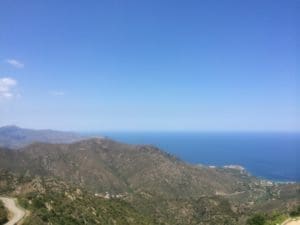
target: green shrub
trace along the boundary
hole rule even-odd
[[[294,210],[290,212],[290,216],[293,217],[295,217],[300,216],[300,206],[298,206],[297,209]]]
[[[255,214],[255,215],[248,219],[247,222],[248,225],[264,225],[266,223],[266,219],[264,215],[260,214]]]
[[[3,223],[7,222],[7,212],[1,200],[0,202],[0,224],[5,224]]]

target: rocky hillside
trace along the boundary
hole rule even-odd
[[[45,225],[49,224],[58,225],[77,225],[87,224],[91,225],[102,224],[129,225],[153,225],[157,224],[154,219],[149,216],[144,215],[140,213],[128,203],[120,198],[108,199],[97,197],[83,189],[76,187],[56,178],[22,175],[15,174],[7,171],[0,170],[0,195],[10,195],[18,198],[20,205],[30,211],[29,215],[24,221],[23,225]],[[6,212],[0,201],[0,224],[4,224],[6,220]]]
[[[73,143],[64,144],[35,143],[15,151],[0,147],[0,169],[3,173],[0,177],[0,192],[15,196],[22,200],[22,205],[33,212],[29,224],[62,224],[59,218],[64,218],[64,224],[130,224],[164,224],[168,225],[225,224],[245,224],[248,216],[257,212],[271,212],[277,209],[284,213],[296,207],[299,202],[300,184],[279,184],[258,179],[250,175],[243,169],[234,167],[222,168],[212,168],[201,166],[190,165],[152,146],[129,145],[102,138],[94,138]],[[81,212],[85,212],[83,217],[79,216]],[[74,213],[69,216],[69,211]],[[76,210],[76,205],[80,210]],[[124,219],[119,219],[118,215]]]
[[[247,190],[249,183],[257,181],[256,179],[241,171],[237,172],[231,169],[223,169],[203,167],[186,164],[186,163],[151,146],[138,146],[125,144],[106,139],[90,139],[70,144],[56,144],[36,143],[14,152],[2,149],[0,152],[0,160],[2,169],[9,169],[16,172],[26,171],[31,174],[55,176],[67,181],[100,193],[108,191],[115,194],[120,193],[136,191],[142,191],[171,198],[178,197],[183,197],[187,198],[205,195],[213,195],[217,193],[230,193]]]

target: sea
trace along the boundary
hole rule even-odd
[[[100,132],[100,135],[108,137],[112,139],[131,144],[147,144],[156,146],[165,151],[191,164],[197,164],[218,166],[231,165],[241,165],[251,174],[264,179],[281,182],[300,182],[300,133],[215,133],[193,132]]]

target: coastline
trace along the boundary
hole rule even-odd
[[[236,133],[224,132],[190,132],[186,131],[178,132],[164,132],[160,131],[152,132],[141,132],[117,131],[113,132],[103,131],[96,134],[108,137],[114,140],[129,144],[148,144],[153,145],[165,151],[190,164],[198,165],[196,164],[210,165],[220,167],[231,164],[236,165],[241,165],[246,168],[246,171],[257,178],[267,180],[278,183],[300,183],[300,176],[298,162],[297,160],[300,156],[299,147],[300,149],[300,133],[274,133],[270,132],[252,133],[234,132]]]
[[[273,179],[265,178],[267,177],[257,176],[255,175],[250,172],[249,171],[247,168],[241,165],[235,164],[224,165],[222,166],[214,165],[196,164],[196,166],[202,166],[214,169],[217,168],[226,169],[230,169],[239,171],[242,173],[246,173],[259,179],[262,181],[266,182],[270,184],[279,184],[277,185],[284,184],[296,184],[300,183],[300,181],[289,181]],[[269,183],[270,182],[272,183]]]

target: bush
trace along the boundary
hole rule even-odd
[[[300,206],[298,206],[296,210],[291,211],[290,214],[291,217],[295,217],[300,216]]]
[[[0,224],[5,224],[3,223],[7,222],[7,212],[2,202],[0,200]]]
[[[266,221],[266,220],[265,216],[261,214],[257,214],[253,216],[247,220],[247,224],[250,225],[264,225]]]

